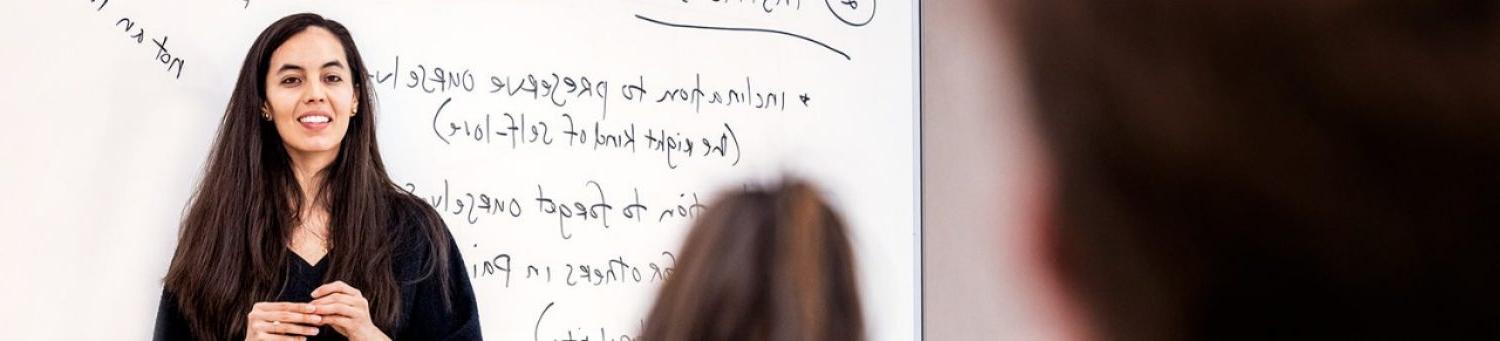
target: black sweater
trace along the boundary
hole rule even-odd
[[[449,241],[449,281],[452,304],[451,313],[444,311],[436,279],[431,277],[415,283],[401,285],[401,315],[394,330],[382,330],[394,340],[481,340],[476,302],[462,258],[450,234]],[[313,266],[289,251],[287,266],[288,275],[286,288],[274,301],[297,302],[311,302],[310,293],[322,284],[329,257],[325,257]],[[156,320],[154,340],[193,340],[190,328],[177,303],[176,296],[163,289]],[[415,278],[426,260],[427,238],[404,238],[407,245],[400,245],[393,257],[393,267],[398,279]],[[346,340],[343,336],[330,327],[323,327],[317,335],[308,340]],[[419,232],[420,226],[402,226],[401,232],[425,235]],[[234,340],[243,339],[243,331]],[[420,219],[401,219],[410,222]]]

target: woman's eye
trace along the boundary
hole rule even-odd
[[[280,83],[284,85],[291,85],[296,84],[300,82],[300,79],[295,77],[290,77],[282,79]]]
[[[341,76],[335,75],[330,75],[325,77],[325,81],[330,83],[334,83],[341,82],[342,80]]]

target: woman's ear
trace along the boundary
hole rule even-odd
[[[271,112],[269,108],[269,104],[263,101],[261,108],[261,113],[262,118],[266,121],[272,121]]]

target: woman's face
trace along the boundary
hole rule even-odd
[[[322,27],[311,27],[294,35],[274,51],[271,57],[265,85],[266,101],[264,107],[269,113],[281,138],[289,153],[304,156],[337,152],[358,102],[352,80],[360,75],[353,75],[340,42],[332,33]]]

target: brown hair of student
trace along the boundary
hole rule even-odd
[[[643,339],[661,341],[699,340],[864,340],[864,333],[852,251],[844,223],[814,189],[806,183],[792,181],[776,188],[728,192],[699,217],[683,244],[678,265],[660,292],[642,335]]]
[[[1021,2],[1012,8],[1034,102],[1034,111],[1050,153],[1056,181],[1049,241],[1063,282],[1079,301],[1103,339],[1136,340],[1235,339],[1414,339],[1493,338],[1500,334],[1500,266],[1496,266],[1500,224],[1500,3],[1485,1],[1118,1],[1050,0]]]
[[[327,279],[344,281],[360,289],[369,301],[372,321],[386,331],[396,323],[401,305],[398,283],[392,269],[392,258],[398,235],[387,226],[394,212],[422,211],[426,236],[406,236],[429,238],[431,253],[422,273],[436,277],[441,288],[448,288],[448,238],[440,218],[424,210],[404,209],[427,205],[391,182],[382,161],[376,141],[374,99],[367,77],[348,77],[355,87],[358,103],[365,103],[352,120],[336,159],[325,171],[327,180],[318,192],[324,197],[304,198],[294,175],[289,157],[273,123],[260,119],[271,53],[294,35],[312,27],[321,27],[333,33],[341,41],[352,75],[365,75],[368,71],[348,30],[338,22],[313,14],[296,14],[278,20],[261,33],[247,53],[206,164],[204,175],[192,198],[182,223],[177,247],[164,283],[167,290],[175,294],[196,338],[208,340],[223,339],[245,330],[246,318],[254,302],[275,298],[285,281],[284,265],[291,253],[286,246],[305,201],[311,200],[330,206],[329,252]]]

